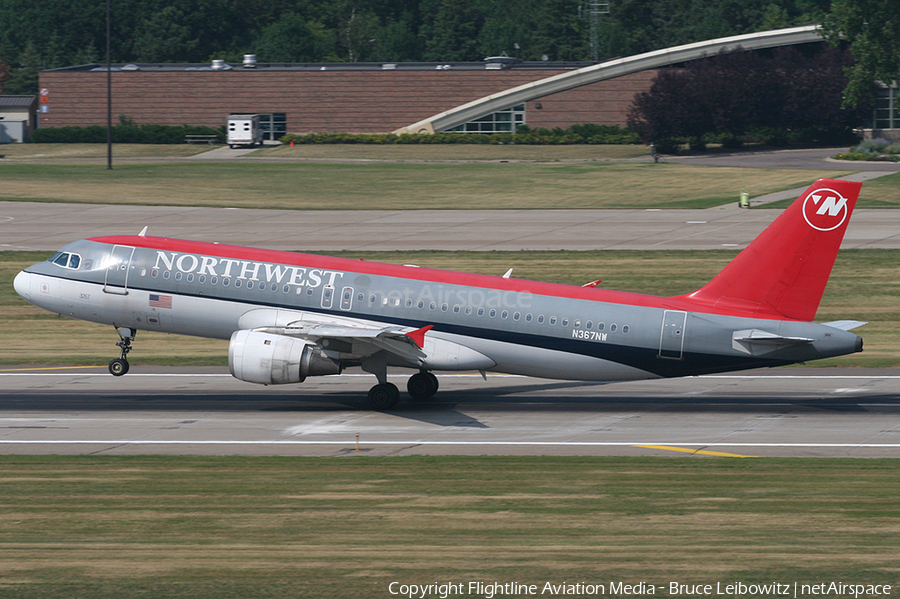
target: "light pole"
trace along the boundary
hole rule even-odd
[[[107,84],[107,166],[108,170],[112,170],[112,120],[111,75],[111,0],[106,0],[106,62]]]

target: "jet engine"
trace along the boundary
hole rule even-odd
[[[267,385],[303,382],[309,376],[340,374],[341,366],[339,362],[330,358],[317,346],[304,340],[250,330],[239,330],[232,335],[229,347],[229,365],[232,376],[243,381]]]

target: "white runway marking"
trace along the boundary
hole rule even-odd
[[[772,380],[783,379],[801,380],[874,379],[883,380],[900,379],[900,375],[750,375],[703,375],[694,377],[684,377],[667,380],[709,379]],[[0,371],[0,377],[9,377],[13,376],[22,377],[111,377],[109,373],[77,373],[73,372],[61,373]],[[159,377],[188,378],[197,377],[220,378],[232,378],[230,374],[222,373],[203,374],[177,373],[129,373],[126,378],[145,377]],[[532,378],[524,375],[497,374],[488,373],[488,378]],[[440,373],[440,377],[464,377],[481,378],[481,374],[450,374]],[[339,375],[343,378],[359,377],[364,378],[372,378],[371,374],[360,374],[346,373]],[[388,374],[389,377],[409,377],[408,373]],[[562,382],[610,382],[608,381],[567,381]],[[665,379],[648,379],[646,382]]]
[[[421,445],[426,446],[499,446],[522,447],[612,447],[645,446],[700,447],[791,448],[854,448],[895,449],[900,448],[900,443],[768,443],[678,442],[656,441],[617,442],[489,441],[456,441],[398,440],[396,441],[360,441],[361,446]],[[281,445],[285,446],[320,445],[355,445],[355,440],[338,441],[330,440],[142,440],[80,440],[0,440],[0,444],[15,445],[36,444],[40,445],[71,444],[85,445],[92,444],[139,445]]]

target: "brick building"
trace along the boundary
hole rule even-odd
[[[274,138],[286,132],[299,133],[324,132],[387,133],[455,107],[504,90],[584,67],[587,63],[462,63],[440,64],[401,63],[393,64],[269,64],[225,65],[217,60],[212,66],[164,64],[114,65],[111,75],[113,121],[123,116],[141,124],[222,126],[230,114],[253,113],[264,115],[264,126]],[[544,96],[457,128],[463,130],[504,131],[519,121],[533,127],[564,127],[578,123],[623,124],[635,93],[648,90],[657,71],[646,70]],[[47,93],[40,116],[40,127],[106,124],[106,73],[104,65],[88,65],[42,71],[39,85]]]

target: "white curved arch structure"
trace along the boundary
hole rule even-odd
[[[525,102],[576,87],[641,71],[679,63],[738,48],[752,50],[822,41],[820,24],[740,35],[683,45],[604,62],[529,83],[469,102],[397,130],[394,134],[413,133],[430,133],[447,130],[470,121]]]

